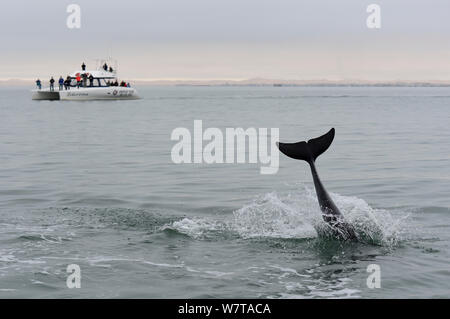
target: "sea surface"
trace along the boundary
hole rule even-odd
[[[139,87],[140,101],[32,101],[28,87],[0,88],[0,298],[359,298],[450,298],[450,87],[174,87]],[[279,128],[280,141],[294,142],[320,136],[332,127],[336,128],[336,137],[329,150],[319,157],[316,164],[323,182],[346,218],[357,230],[359,242],[342,242],[323,235],[320,230],[323,225],[308,165],[281,155],[278,174],[260,175],[261,164],[174,164],[171,157],[173,129],[185,127],[193,132],[194,120],[203,120],[203,128]],[[67,266],[77,264],[81,270],[81,288],[67,288]],[[372,264],[380,266],[380,288],[369,288],[367,267]]]

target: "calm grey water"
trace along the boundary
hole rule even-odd
[[[138,101],[90,102],[32,101],[27,88],[0,88],[0,297],[51,298],[55,297],[74,298],[196,298],[200,297],[301,298],[450,298],[450,88],[382,88],[148,87],[139,89],[143,99]],[[280,128],[280,140],[293,142],[318,136],[335,126],[337,135],[330,149],[318,159],[317,164],[322,180],[347,218],[358,229],[359,243],[343,243],[316,235],[322,223],[307,163],[280,156],[280,169],[276,175],[260,175],[258,164],[177,165],[171,162],[170,151],[175,142],[169,139],[175,127],[192,128],[195,119],[203,120],[203,127]],[[378,264],[381,268],[381,289],[369,289],[366,284],[368,264]],[[66,266],[78,263],[82,276],[80,289],[68,289]]]

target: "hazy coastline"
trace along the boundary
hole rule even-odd
[[[257,78],[250,78],[252,79],[236,80],[220,79],[208,80],[186,79],[175,80],[157,79],[130,79],[129,81],[135,85],[158,86],[270,86],[291,87],[328,86],[332,87],[336,86],[351,87],[366,87],[368,86],[381,87],[450,87],[450,81],[436,80],[423,81],[405,80],[378,81],[360,80],[288,80]],[[0,86],[34,86],[34,79],[0,79]],[[45,79],[41,79],[45,83]]]

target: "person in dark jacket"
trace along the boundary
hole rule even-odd
[[[70,76],[67,76],[66,80],[64,82],[65,90],[70,90],[71,79]]]
[[[85,87],[87,86],[87,81],[88,77],[86,73],[84,73],[81,75],[82,79],[82,86]]]
[[[36,81],[36,85],[40,91],[42,88],[41,80],[39,79],[37,79]]]
[[[90,74],[89,79],[89,83],[90,81],[89,86],[92,87],[93,87],[94,82],[94,78],[92,74]]]
[[[52,76],[49,82],[50,82],[50,91],[54,91],[54,83],[55,81]]]
[[[83,63],[81,67],[84,72],[86,70],[86,66],[84,62]]]

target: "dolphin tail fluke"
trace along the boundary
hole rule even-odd
[[[295,143],[277,143],[279,150],[284,154],[289,157],[300,160],[304,160],[308,162],[315,161],[318,156],[319,156],[327,150],[331,144],[334,138],[335,132],[333,127],[329,132],[319,137],[312,139],[307,142],[303,141]]]

